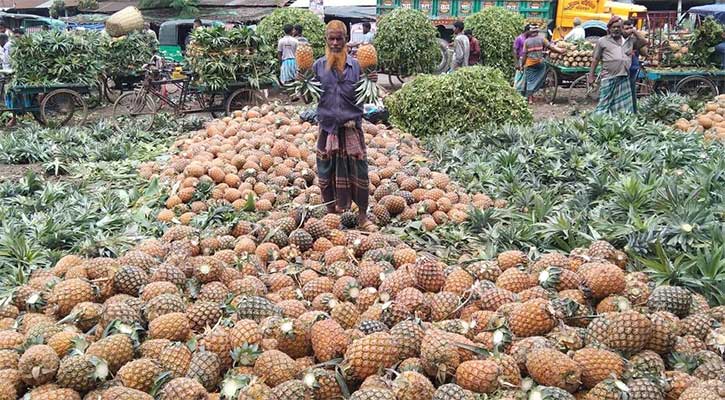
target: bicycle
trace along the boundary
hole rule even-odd
[[[131,117],[142,120],[142,125],[148,129],[152,127],[157,113],[167,106],[174,115],[180,116],[185,114],[209,112],[214,119],[250,105],[260,105],[264,99],[260,92],[240,83],[232,83],[226,90],[215,91],[196,84],[195,74],[190,71],[183,71],[183,78],[177,79],[170,78],[175,67],[167,64],[146,63],[143,68],[145,77],[137,90],[121,94],[114,104],[113,115],[115,120],[119,121],[120,117]]]

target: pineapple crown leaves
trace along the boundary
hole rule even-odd
[[[256,360],[262,352],[258,344],[250,344],[246,342],[240,347],[237,347],[230,351],[231,356],[235,367],[239,365],[245,366],[249,366],[254,365]]]
[[[164,386],[173,379],[173,374],[169,371],[164,371],[158,375],[155,380],[150,391],[150,393],[154,398],[158,398],[158,395]]]
[[[101,381],[105,380],[109,373],[109,367],[107,362],[101,358],[95,356],[91,356],[87,358],[95,368],[91,375],[94,380]]]
[[[220,384],[220,393],[222,398],[232,400],[239,398],[240,391],[251,384],[255,378],[249,375],[229,373]]]
[[[551,289],[556,287],[559,283],[561,278],[562,270],[560,267],[549,267],[539,273],[538,277],[538,281],[541,286],[546,289]]]
[[[348,374],[348,366],[341,364],[335,365],[335,379],[337,383],[340,388],[343,398],[347,399],[352,395],[348,386],[346,377]],[[345,363],[345,361],[342,362]]]
[[[70,340],[73,345],[69,351],[69,355],[83,355],[89,346],[90,344],[84,337],[79,335]]]
[[[141,333],[144,333],[144,329],[137,321],[131,324],[125,323],[120,320],[113,320],[106,328],[103,333],[102,337],[107,337],[114,334],[123,334],[127,335],[131,338],[135,345],[139,345],[141,341]]]

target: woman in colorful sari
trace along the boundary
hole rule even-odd
[[[528,98],[529,104],[533,103],[533,94],[542,87],[545,81],[547,68],[545,63],[544,52],[547,49],[559,53],[563,53],[563,51],[551,43],[545,38],[539,35],[539,31],[537,25],[532,25],[529,30],[523,48],[523,55],[521,60],[521,64],[524,69],[524,75],[525,85],[522,95]]]

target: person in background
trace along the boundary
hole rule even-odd
[[[305,44],[309,44],[309,43],[308,39],[303,36],[303,28],[300,24],[296,24],[293,28],[294,33],[293,34],[298,43]]]
[[[454,31],[455,37],[453,45],[454,47],[454,52],[451,70],[454,71],[468,65],[470,50],[470,43],[468,38],[464,33],[464,24],[461,20],[454,23]]]
[[[339,20],[332,20],[326,26],[325,39],[326,43],[325,56],[315,61],[313,68],[314,75],[323,87],[317,110],[319,122],[319,129],[316,154],[317,172],[322,199],[329,213],[339,213],[349,209],[354,202],[358,208],[358,224],[361,229],[371,231],[377,228],[367,217],[369,198],[369,182],[366,146],[362,128],[363,106],[356,103],[356,86],[362,74],[360,65],[352,56],[348,55],[347,42],[347,26]],[[373,81],[377,81],[377,73],[372,73],[367,76]]]
[[[543,86],[546,77],[547,69],[544,59],[544,51],[548,49],[557,53],[563,53],[563,50],[554,45],[545,38],[539,35],[539,31],[537,25],[531,25],[527,37],[524,43],[523,55],[520,64],[524,67],[525,88],[522,94],[528,98],[529,104],[533,104],[533,94]]]
[[[582,22],[579,17],[575,17],[573,21],[573,28],[570,32],[565,35],[564,40],[568,42],[573,42],[583,40],[585,40],[586,34],[584,28],[581,26]]]
[[[153,37],[156,40],[158,40],[156,33],[156,32],[151,29],[151,26],[149,22],[145,22],[144,25],[144,31],[149,37]]]
[[[636,30],[636,20],[629,19],[629,20],[623,22],[623,30],[622,34],[625,39],[633,38],[634,42],[632,57],[632,63],[629,69],[630,84],[632,92],[633,111],[637,113],[637,96],[636,81],[641,66],[639,56],[646,56],[646,50],[647,42],[643,35]]]
[[[203,24],[201,20],[202,19],[196,18],[193,22],[192,30],[189,33],[186,38],[185,41],[184,49],[186,49],[190,43],[192,39],[192,32],[196,30],[202,28]]]
[[[593,53],[593,58],[587,78],[589,83],[594,82],[596,69],[601,60],[602,66],[601,73],[602,79],[599,94],[599,102],[595,112],[599,113],[634,112],[632,90],[630,82],[629,71],[632,61],[633,50],[641,50],[641,44],[636,41],[633,35],[628,38],[623,38],[623,22],[621,17],[613,16],[608,23],[608,35],[599,39]]]
[[[294,36],[293,38],[294,29],[292,25],[288,24],[283,27],[284,32],[284,36],[279,39],[277,48],[278,56],[280,63],[280,82],[283,84],[293,81],[296,76],[296,61],[295,57],[298,41]]]
[[[524,54],[524,43],[527,37],[529,31],[531,27],[531,24],[526,24],[523,31],[514,41],[512,50],[515,62],[516,70],[514,78],[514,87],[517,92],[524,93],[525,83],[523,68],[520,62]]]
[[[12,34],[12,30],[7,27],[4,22],[0,22],[0,33],[8,35],[9,38]]]
[[[11,69],[9,52],[10,48],[10,43],[8,35],[4,33],[0,33],[0,48],[2,53],[0,57],[0,61],[3,70],[9,70]]]
[[[355,49],[362,45],[367,44],[373,44],[374,35],[371,30],[371,24],[367,22],[362,23],[363,34],[359,42],[352,42],[348,44],[348,48]]]
[[[470,49],[469,56],[468,65],[475,65],[479,64],[481,55],[481,50],[479,41],[473,35],[472,30],[468,29],[469,30],[465,30],[464,34],[468,37],[470,45]]]

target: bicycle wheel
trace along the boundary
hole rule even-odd
[[[583,75],[573,81],[569,88],[569,93],[568,95],[569,103],[573,105],[590,105],[598,102],[600,82],[598,78],[592,83],[587,82],[587,76]]]
[[[546,76],[543,84],[539,91],[534,94],[534,97],[541,100],[546,103],[553,104],[556,99],[558,88],[558,77],[557,73],[555,69],[547,66]]]
[[[150,130],[153,125],[157,109],[155,102],[152,96],[144,92],[128,92],[121,95],[114,104],[113,109],[113,118],[117,128],[121,129],[121,123],[125,120],[131,118],[139,122],[142,128]]]
[[[241,110],[249,106],[256,106],[262,104],[264,100],[263,96],[261,95],[259,91],[250,89],[238,89],[227,98],[225,108],[227,115],[231,115],[234,111]]]
[[[87,116],[87,106],[82,97],[79,93],[73,90],[65,89],[57,89],[44,96],[40,106],[41,119],[46,126],[55,127],[59,127],[67,125],[80,125],[84,123]]]
[[[719,94],[717,86],[708,78],[701,76],[689,76],[678,82],[675,87],[675,92],[695,99],[706,100],[712,99]]]

